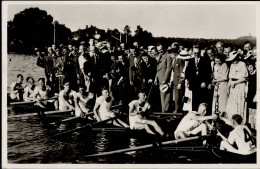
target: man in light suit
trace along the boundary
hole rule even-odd
[[[165,50],[161,44],[158,44],[157,47],[157,52],[158,56],[156,57],[157,63],[157,70],[155,80],[155,85],[159,84],[160,92],[161,103],[162,111],[163,113],[169,110],[170,95],[171,96],[170,90],[166,90],[166,91],[161,90],[163,85],[167,84],[170,82],[170,78],[172,67],[172,58]]]

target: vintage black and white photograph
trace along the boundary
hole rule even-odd
[[[2,159],[5,167],[17,166],[24,164],[63,164],[92,164],[84,167],[94,166],[98,164],[159,164],[168,164],[171,168],[176,164],[207,164],[211,165],[222,164],[257,166],[257,74],[257,20],[259,20],[258,2],[206,2],[202,3],[188,2],[144,2],[138,1],[118,2],[92,1],[88,2],[56,1],[42,2],[38,1],[19,1],[8,2],[3,3],[2,74],[2,106],[2,139]]]

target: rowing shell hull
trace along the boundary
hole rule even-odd
[[[12,108],[24,108],[33,107],[35,102],[36,101],[29,101],[25,102],[11,102],[10,105]]]
[[[217,158],[218,159],[222,162],[229,163],[256,163],[256,152],[252,154],[248,155],[242,155],[229,152],[220,150],[218,149],[212,149],[213,156],[214,154]]]

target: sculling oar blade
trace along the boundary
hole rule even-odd
[[[146,144],[148,145],[144,145],[135,147],[128,148],[117,150],[106,152],[99,153],[85,156],[86,157],[95,157],[109,155],[120,153],[132,151],[140,150],[154,147],[154,144]],[[175,144],[188,141],[196,140],[201,138],[201,136],[193,136],[195,137],[191,137],[182,139],[173,140],[162,142],[162,145]]]

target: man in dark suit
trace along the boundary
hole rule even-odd
[[[140,68],[142,76],[142,88],[149,97],[149,91],[153,83],[154,77],[155,79],[156,69],[156,61],[152,58],[149,57],[147,53],[143,52],[142,55],[142,59],[140,63]]]
[[[188,85],[190,90],[192,90],[192,110],[197,112],[199,104],[204,102],[206,103],[210,102],[209,101],[208,97],[207,99],[208,93],[207,85],[211,82],[211,76],[212,72],[210,62],[208,58],[202,57],[201,58],[200,49],[197,45],[193,47],[193,52],[194,58],[190,59],[190,60],[185,72],[185,76],[188,81]]]
[[[129,78],[130,86],[134,89],[134,93],[132,93],[132,96],[135,97],[137,92],[141,89],[141,81],[142,83],[140,67],[141,56],[139,52],[138,54],[136,47],[134,46],[130,46],[129,64]]]
[[[157,47],[158,56],[156,57],[157,63],[157,70],[155,80],[155,85],[159,84],[160,92],[161,103],[162,111],[163,113],[169,110],[169,105],[170,97],[171,95],[170,90],[162,90],[162,87],[169,83],[170,81],[170,76],[172,68],[172,58],[165,50],[161,44],[160,43]]]

